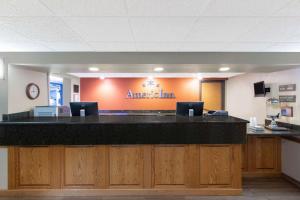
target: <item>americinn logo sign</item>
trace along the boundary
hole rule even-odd
[[[174,93],[175,92],[170,92],[164,91],[160,84],[156,83],[155,80],[150,79],[145,81],[142,86],[143,86],[144,91],[138,92],[133,91],[130,89],[128,90],[126,99],[127,98],[130,99],[155,99],[153,98],[160,99],[175,99],[176,97]]]

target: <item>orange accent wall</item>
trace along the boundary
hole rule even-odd
[[[199,80],[190,78],[160,78],[154,79],[156,83],[160,84],[160,86],[163,90],[167,92],[171,92],[175,93],[176,99],[128,99],[127,95],[129,88],[133,92],[141,92],[145,91],[145,87],[143,87],[143,83],[148,79],[144,78],[107,78],[103,80],[96,78],[80,78],[80,89],[81,101],[96,101],[99,105],[99,109],[106,110],[176,110],[176,101],[199,101],[199,86],[200,88]]]

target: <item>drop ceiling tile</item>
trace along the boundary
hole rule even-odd
[[[296,34],[291,34],[291,36],[287,37],[285,40],[285,42],[291,42],[289,43],[293,42],[297,42],[296,43],[300,42],[300,34],[298,33]]]
[[[179,50],[180,43],[172,42],[152,42],[150,43],[136,43],[136,45],[137,51],[146,52],[175,52]]]
[[[229,17],[224,18],[216,17],[200,17],[194,25],[187,37],[187,41],[216,42],[229,42],[234,40],[242,34],[246,32],[252,28],[258,23],[259,19],[254,17],[244,18]]]
[[[124,18],[114,17],[91,17],[85,18],[63,17],[64,21],[76,32],[82,36],[86,41],[100,42],[132,42],[133,40],[129,23],[128,24],[128,19]]]
[[[230,43],[225,47],[224,51],[229,52],[263,52],[267,50],[273,43]]]
[[[53,14],[38,0],[0,0],[0,16],[50,16]]]
[[[198,16],[207,5],[210,0],[155,0],[126,0],[128,9],[128,14],[131,16]]]
[[[32,17],[21,17],[23,18],[17,17],[0,17],[0,24],[7,26],[11,30],[18,33],[23,35],[30,39],[41,42],[71,42],[80,40],[79,36],[74,33],[71,29],[67,27],[65,23],[61,20],[55,17],[44,17],[40,18]]]
[[[136,51],[135,44],[132,42],[97,42],[89,42],[90,46],[92,46],[95,51],[108,52],[132,52]]]
[[[46,47],[42,45],[36,43],[30,42],[0,42],[0,52],[46,52],[53,51],[53,50]]]
[[[11,30],[7,27],[5,25],[1,25],[0,23],[0,42],[28,42],[32,41],[30,40],[26,37]]]
[[[80,16],[124,16],[127,14],[125,1],[123,0],[42,0],[42,1],[55,15],[60,16],[75,16],[73,17]]]
[[[135,17],[130,19],[131,24],[135,41],[140,42],[157,42],[164,41],[162,42],[179,41],[184,41],[186,35],[189,31],[192,25],[196,19],[196,17],[157,17],[153,18],[147,17],[138,18],[140,17]]]
[[[185,52],[220,52],[224,51],[224,49],[227,43],[217,42],[186,42],[181,44],[180,51]]]
[[[288,41],[288,38],[290,38],[295,35],[300,34],[300,17],[272,17],[270,18],[266,18],[262,20],[261,20],[260,24],[255,27],[251,30],[237,39],[237,41],[250,42],[283,42]]]
[[[204,16],[267,16],[271,14],[284,6],[289,2],[292,0],[212,0],[202,14]]]
[[[298,0],[292,0],[291,2],[282,8],[277,11],[278,12],[273,13],[274,16],[300,16],[300,1]]]
[[[85,43],[79,42],[67,42],[69,43],[63,42],[54,42],[52,43],[43,43],[43,45],[56,51],[89,51],[94,51],[94,49],[92,47]]]
[[[300,43],[278,43],[276,44],[275,44],[268,48],[267,51],[274,52],[300,52]]]

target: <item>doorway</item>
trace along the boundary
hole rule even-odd
[[[209,110],[224,110],[225,108],[225,80],[202,80],[200,84],[200,100],[204,102],[204,110],[208,111]]]

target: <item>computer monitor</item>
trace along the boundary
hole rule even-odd
[[[99,115],[98,112],[98,103],[96,102],[70,102],[70,105],[72,116],[80,116],[80,111],[81,109],[85,109],[85,116],[96,115],[94,116]]]
[[[194,116],[202,116],[203,114],[203,110],[204,102],[177,102],[176,113],[176,115],[180,115],[187,116],[189,115],[189,109],[193,109],[194,111]]]

